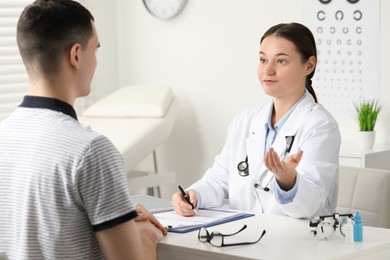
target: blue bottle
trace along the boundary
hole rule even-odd
[[[362,242],[363,240],[363,228],[361,216],[357,211],[355,215],[354,218],[353,232],[354,238],[354,242]]]

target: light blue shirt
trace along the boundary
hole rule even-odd
[[[303,99],[307,93],[306,91],[301,99],[275,124],[273,129],[271,122],[272,111],[269,116],[268,121],[265,125],[266,134],[265,149],[265,154],[268,152],[273,143],[281,129],[292,113],[298,105]],[[297,192],[298,187],[297,182],[298,184],[298,175],[297,175],[295,184],[293,188],[288,191],[282,190],[276,182],[274,186],[275,188],[275,192],[276,198],[279,203],[284,204],[292,202]]]

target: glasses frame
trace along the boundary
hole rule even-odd
[[[203,228],[199,229],[198,236],[198,240],[203,243],[208,243],[215,247],[221,247],[234,246],[245,245],[254,244],[260,241],[265,234],[266,234],[266,230],[263,230],[262,234],[261,235],[256,241],[250,242],[233,243],[227,244],[224,243],[224,237],[227,237],[235,235],[241,232],[247,228],[247,227],[246,223],[240,230],[234,233],[228,234],[223,234],[219,232],[214,231],[210,233],[207,229],[202,227]],[[212,243],[212,239],[217,236],[220,236],[222,241],[220,246]],[[201,237],[201,233],[203,229],[207,235],[205,237]]]

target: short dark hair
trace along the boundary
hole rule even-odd
[[[31,63],[37,64],[42,73],[52,76],[58,73],[59,63],[64,53],[70,49],[75,43],[79,43],[84,50],[93,34],[92,22],[94,19],[92,15],[87,9],[77,2],[70,0],[37,0],[26,7],[20,16],[17,26],[17,41],[20,53],[27,69]]]
[[[273,35],[284,38],[292,42],[296,47],[301,56],[303,61],[306,62],[313,55],[317,61],[317,52],[315,40],[313,35],[311,31],[305,26],[301,24],[297,23],[282,23],[274,26],[267,30],[261,38],[260,43],[267,37]],[[314,90],[311,85],[311,80],[315,72],[315,67],[314,70],[307,76],[306,81],[306,86],[307,90],[311,93],[317,103],[317,98]]]

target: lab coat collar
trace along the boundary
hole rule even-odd
[[[314,99],[310,93],[306,93],[305,97],[302,100],[295,109],[290,116],[281,129],[281,130],[277,138],[281,136],[282,134],[283,139],[285,139],[285,136],[292,136],[296,134],[303,121],[304,121],[308,113],[310,113],[314,106],[315,106],[315,102]],[[284,144],[285,144],[285,140],[284,140]]]

